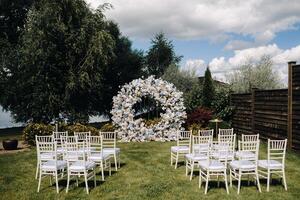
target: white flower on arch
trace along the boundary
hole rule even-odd
[[[155,79],[153,75],[145,79],[136,79],[129,83],[124,85],[115,97],[113,97],[113,107],[111,111],[113,124],[120,128],[118,128],[119,135],[123,141],[135,141],[158,140],[162,141],[167,140],[174,140],[176,136],[176,131],[180,129],[186,117],[184,102],[182,97],[183,93],[177,90],[173,84],[161,79]],[[160,122],[150,127],[146,127],[143,121],[139,119],[134,120],[135,110],[132,108],[134,104],[141,101],[143,96],[149,96],[161,104],[164,113],[159,114],[161,118]]]

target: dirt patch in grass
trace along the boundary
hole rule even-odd
[[[30,150],[29,145],[28,145],[23,141],[19,141],[18,144],[18,148],[15,150],[4,150],[2,143],[2,140],[0,143],[0,155],[3,154],[11,154],[19,152],[28,151]]]

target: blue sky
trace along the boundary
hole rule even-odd
[[[168,38],[172,40],[177,54],[184,56],[181,65],[181,70],[195,70],[198,76],[202,76],[207,65],[209,65],[214,78],[219,80],[226,81],[226,74],[230,73],[249,60],[258,61],[260,57],[266,55],[270,56],[274,64],[273,69],[278,75],[285,85],[287,81],[287,62],[291,60],[300,62],[300,0],[249,0],[245,1],[235,0],[150,0],[86,0],[91,9],[95,9],[100,5],[104,3],[112,3],[113,9],[105,11],[106,17],[118,23],[123,34],[129,37],[133,43],[133,47],[139,49],[146,51],[150,45],[150,40],[157,32],[164,32]],[[15,126],[8,113],[0,112],[0,127]]]

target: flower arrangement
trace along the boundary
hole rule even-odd
[[[180,129],[186,117],[184,102],[182,97],[183,93],[177,90],[173,84],[161,79],[155,79],[153,75],[145,79],[136,79],[129,83],[124,85],[118,93],[113,99],[113,107],[111,111],[113,124],[118,127],[119,136],[124,142],[135,141],[147,141],[152,140],[159,141],[174,140],[176,136],[176,131]],[[155,101],[160,103],[164,112],[160,114],[160,121],[148,127],[142,119],[134,119],[135,111],[132,107],[136,103],[141,101],[143,96],[149,96],[155,100]]]

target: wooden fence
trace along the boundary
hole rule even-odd
[[[281,139],[288,138],[288,145],[289,149],[300,150],[300,65],[296,65],[296,62],[289,62],[288,65],[289,70],[288,89],[266,90],[258,90],[253,88],[251,93],[237,94],[231,94],[231,104],[235,109],[232,122],[232,126],[238,134],[246,134],[259,133],[261,138],[265,139],[269,138],[276,139]]]

